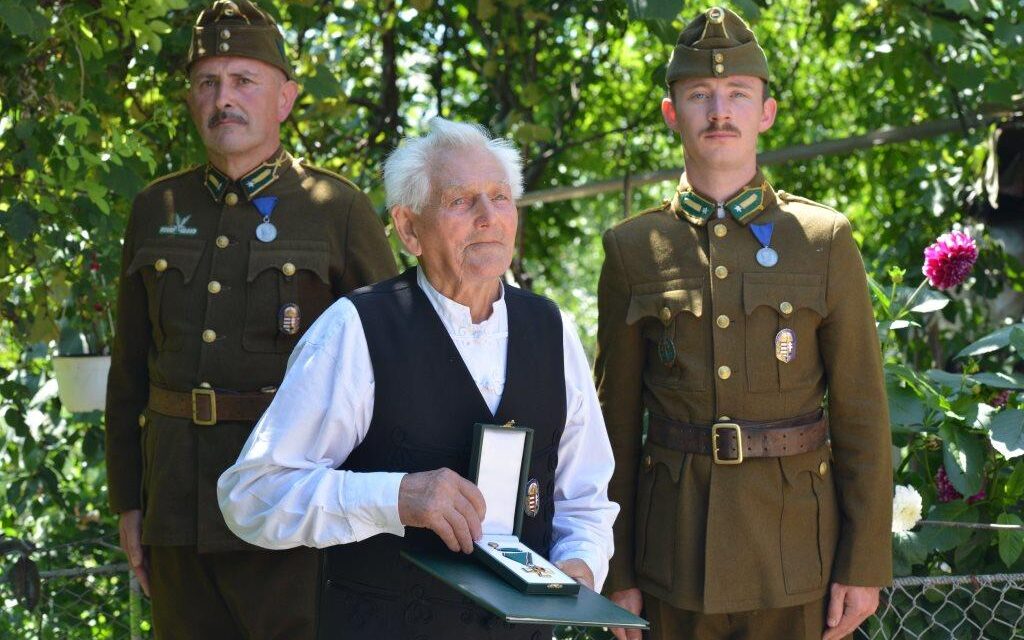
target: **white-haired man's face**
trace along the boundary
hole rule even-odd
[[[504,167],[487,149],[445,150],[437,154],[431,168],[431,200],[419,215],[409,217],[410,232],[399,232],[408,250],[418,257],[428,275],[440,285],[459,287],[493,280],[499,277],[509,268],[514,253],[518,214]]]

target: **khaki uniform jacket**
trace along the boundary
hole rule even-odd
[[[793,606],[823,597],[831,580],[850,585],[881,586],[891,582],[891,461],[889,424],[879,346],[862,261],[846,217],[822,205],[765,187],[764,209],[741,223],[730,216],[697,224],[682,217],[678,195],[659,208],[622,222],[604,234],[605,259],[599,283],[599,323],[595,378],[617,464],[608,495],[622,507],[615,528],[615,547],[606,592],[636,587],[678,608],[713,613]],[[642,441],[644,411],[681,421],[707,425],[730,419],[761,421],[798,417],[821,408],[827,390],[831,447],[787,457],[750,459],[736,466],[715,465],[710,456],[687,454]],[[754,257],[760,246],[748,223],[775,223],[771,244],[780,257],[776,267],[761,267]],[[775,337],[785,327],[796,332],[795,358],[787,364],[776,358]],[[666,366],[657,349],[666,331],[675,345],[674,359]],[[750,186],[763,184],[760,172]]]
[[[169,417],[147,410],[149,384],[185,393],[205,382],[218,391],[250,392],[280,385],[288,358],[301,333],[334,301],[351,290],[396,275],[396,264],[382,224],[365,195],[345,178],[314,168],[280,151],[270,161],[234,183],[211,167],[199,167],[158,179],[139,194],[134,202],[124,241],[115,336],[106,407],[106,455],[110,506],[116,512],[144,508],[143,543],[161,545],[198,545],[200,552],[247,548],[226,526],[217,503],[216,484],[219,475],[235,461],[254,423],[222,421],[214,426],[196,426],[190,419]],[[270,219],[277,229],[277,238],[268,244],[258,240],[254,232],[263,219],[250,198],[277,197]],[[299,306],[299,331],[292,336],[280,329],[280,307],[291,302]]]

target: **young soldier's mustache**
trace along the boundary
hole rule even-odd
[[[725,132],[733,133],[740,136],[740,131],[734,126],[728,123],[723,124],[712,124],[702,132],[702,135]]]

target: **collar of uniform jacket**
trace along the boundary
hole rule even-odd
[[[709,219],[715,216],[717,208],[721,205],[740,225],[746,225],[755,219],[765,210],[776,204],[777,200],[773,189],[759,169],[753,179],[738,192],[721,203],[699,193],[689,184],[685,172],[681,175],[679,184],[671,203],[671,210],[676,216],[684,219],[697,226],[704,226]]]
[[[284,167],[290,166],[293,158],[280,146],[272,156],[237,181],[238,188],[247,200],[250,200],[279,178]],[[214,200],[218,203],[222,202],[229,187],[233,181],[209,162],[205,166],[204,183]]]

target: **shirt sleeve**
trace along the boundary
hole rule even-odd
[[[218,482],[218,501],[228,527],[243,540],[265,548],[280,549],[302,546],[323,547],[359,541],[381,533],[405,535],[398,514],[398,495],[403,473],[360,473],[336,469],[365,438],[373,413],[374,378],[365,335],[355,307],[348,299],[341,299],[325,312],[302,338],[290,358],[285,378],[270,407],[255,427],[234,465],[223,473]]]
[[[595,576],[595,590],[600,591],[608,572],[608,564],[614,549],[611,529],[620,507],[608,499],[608,484],[614,468],[614,461],[587,359],[573,321],[563,314],[563,344],[567,410],[566,424],[558,447],[558,464],[555,474],[552,561],[557,562],[572,558],[583,559]]]

